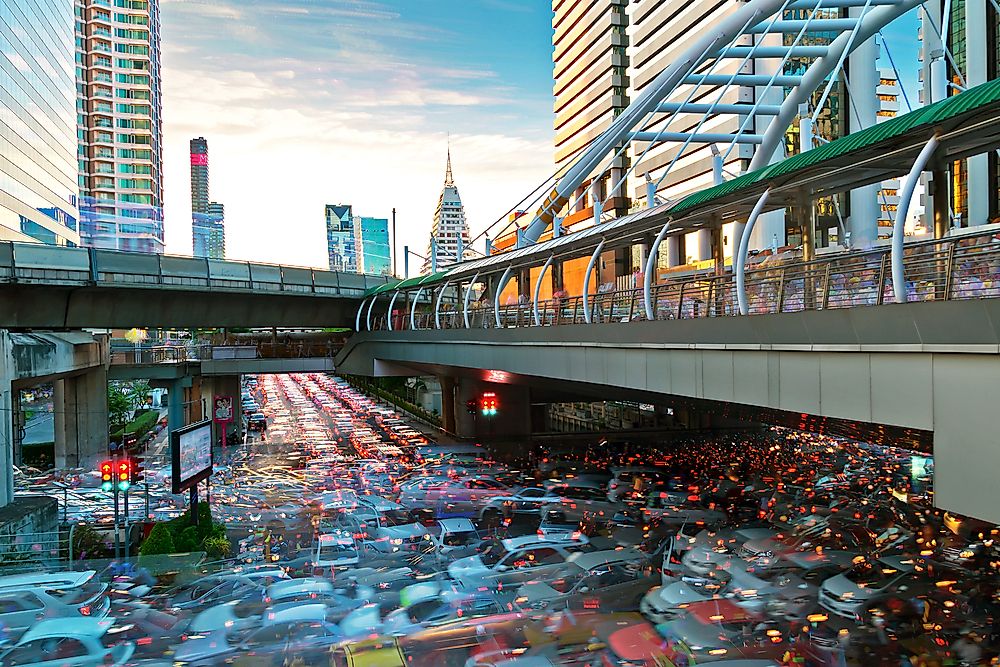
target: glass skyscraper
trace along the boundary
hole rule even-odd
[[[76,25],[77,126],[79,142],[79,176],[81,235],[84,246],[161,254],[164,246],[163,220],[162,141],[159,20],[158,0],[75,0]]]
[[[74,129],[73,0],[1,0],[0,5],[0,239],[70,246],[80,245],[78,231],[76,141]]]
[[[358,261],[355,238],[354,225],[354,218],[351,205],[339,204],[333,205],[329,204],[325,206],[325,214],[327,233],[329,269],[333,271],[355,272],[358,268]]]
[[[356,248],[359,248],[358,255],[358,272],[376,275],[390,275],[391,258],[389,242],[388,219],[363,216],[355,219]]]
[[[192,232],[193,256],[214,259],[225,259],[224,205],[210,200],[209,155],[207,140],[201,136],[190,141]]]

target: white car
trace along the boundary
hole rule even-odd
[[[887,556],[876,559],[863,559],[848,571],[831,577],[823,582],[820,589],[819,604],[824,608],[839,616],[847,618],[859,618],[872,605],[886,598],[895,590],[904,588],[915,570],[915,562],[910,558],[895,556]]]
[[[357,542],[349,531],[340,530],[318,535],[314,544],[312,563],[314,568],[321,568],[325,570],[330,570],[356,565],[359,561],[359,554]]]
[[[477,587],[509,578],[516,580],[540,575],[565,563],[571,554],[585,550],[589,542],[584,535],[549,537],[528,535],[523,537],[509,538],[495,543],[479,554],[455,560],[448,565],[448,575],[463,588]],[[508,576],[524,573],[524,577]]]
[[[541,507],[546,504],[557,503],[561,500],[559,496],[543,488],[531,487],[519,487],[512,490],[509,495],[499,496],[489,499],[479,512],[479,520],[487,523],[494,522],[502,518],[509,518],[515,515],[534,514],[539,514]]]
[[[667,622],[681,615],[690,604],[712,599],[718,596],[723,586],[719,580],[711,578],[682,577],[653,588],[640,601],[639,610],[646,618],[655,624]]]
[[[100,618],[106,616],[110,608],[110,599],[107,586],[94,579],[95,571],[65,572],[0,576],[0,624],[9,631],[24,630],[43,617],[85,617]]]
[[[126,664],[134,652],[134,646],[131,642],[113,643],[107,632],[114,624],[115,618],[104,618],[67,617],[44,620],[37,623],[30,629],[10,648],[0,655],[0,666],[5,667],[37,667],[57,665],[61,667],[120,667]]]

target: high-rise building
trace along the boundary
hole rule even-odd
[[[215,259],[225,259],[224,205],[210,200],[209,154],[207,140],[201,136],[190,141],[191,193],[193,256]]]
[[[553,16],[553,47],[555,163],[559,176],[567,169],[581,150],[608,128],[612,120],[629,105],[628,11],[629,0],[592,0],[585,2],[570,0],[552,0]],[[570,199],[570,216],[585,218],[596,196],[607,200],[603,210],[613,209],[616,214],[624,214],[628,207],[624,196],[609,197],[609,191],[621,178],[628,166],[628,155],[624,152],[608,164],[606,175],[596,184],[584,182]],[[620,187],[617,193],[625,194]]]
[[[355,246],[357,250],[357,270],[362,273],[377,275],[389,275],[391,271],[391,258],[389,242],[388,219],[368,217],[355,217],[354,221],[355,241]]]
[[[435,269],[455,263],[470,255],[471,247],[471,238],[463,204],[457,187],[454,182],[449,148],[447,156],[445,182],[435,212],[431,232],[431,237],[422,271],[425,275]]]
[[[79,142],[80,233],[84,246],[162,254],[164,248],[159,13],[157,0],[75,0],[76,24],[77,131]]]
[[[55,245],[74,246],[80,243],[78,231],[76,141],[74,115],[73,26],[72,1],[2,0],[0,4],[0,240],[49,243]]]
[[[329,269],[333,271],[354,272],[358,270],[358,259],[354,228],[355,222],[351,204],[327,204],[325,208],[325,213],[327,236]]]
[[[899,98],[901,90],[897,76],[892,68],[879,68],[879,84],[876,92],[879,100],[879,107],[877,113],[877,122],[881,122],[897,116],[900,110]],[[889,179],[881,183],[878,196],[879,212],[879,237],[890,237],[900,201],[899,193],[900,179]]]

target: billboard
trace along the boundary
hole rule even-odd
[[[205,420],[171,432],[172,493],[178,494],[212,475],[212,420]]]
[[[233,405],[234,401],[232,396],[214,396],[213,421],[227,423],[233,420]]]

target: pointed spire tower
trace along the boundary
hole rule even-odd
[[[447,154],[444,184],[434,216],[431,233],[431,237],[422,271],[423,275],[430,273],[435,269],[439,270],[460,260],[458,256],[468,257],[471,244],[471,237],[462,202],[453,175],[449,141]],[[431,260],[436,254],[436,262]]]

